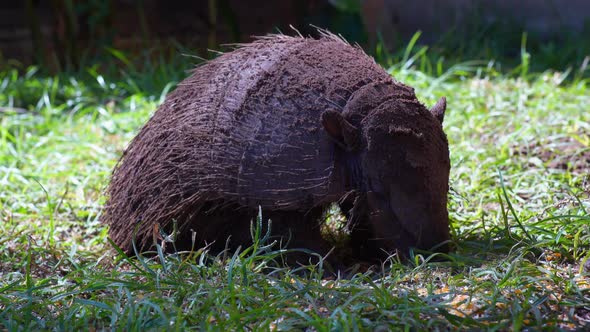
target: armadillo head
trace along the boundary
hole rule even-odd
[[[365,113],[361,121],[348,121],[355,116],[327,110],[322,116],[322,122],[327,133],[338,142],[339,149],[346,149],[359,160],[362,176],[361,181],[356,181],[359,191],[365,194],[368,213],[366,217],[376,244],[389,253],[397,249],[404,251],[411,247],[429,250],[448,251],[449,227],[447,205],[448,186],[450,165],[448,143],[442,127],[447,102],[443,97],[430,111],[417,101],[393,98],[385,101]]]

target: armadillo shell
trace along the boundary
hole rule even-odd
[[[102,220],[110,225],[110,236],[120,247],[129,247],[130,236],[139,223],[138,235],[148,235],[154,224],[167,225],[174,219],[180,224],[208,203],[214,202],[218,209],[228,205],[276,210],[306,210],[342,196],[342,184],[334,180],[334,143],[328,138],[320,122],[321,112],[330,109],[342,110],[354,92],[370,83],[394,80],[358,47],[354,47],[333,36],[325,36],[318,40],[279,35],[262,38],[223,55],[195,69],[191,76],[180,83],[132,141],[115,169],[107,192],[108,198]]]

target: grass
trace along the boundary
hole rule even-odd
[[[582,328],[590,323],[590,279],[582,264],[590,257],[590,124],[590,84],[584,68],[561,72],[551,71],[531,72],[529,65],[536,57],[527,53],[524,40],[519,65],[502,72],[493,61],[462,62],[445,68],[411,45],[390,66],[391,75],[415,88],[420,100],[431,106],[442,95],[449,97],[445,128],[450,144],[452,162],[449,207],[455,250],[445,262],[433,262],[427,254],[416,253],[408,265],[392,261],[381,271],[355,274],[349,278],[322,279],[322,266],[301,267],[307,274],[275,265],[276,247],[267,247],[263,241],[238,253],[209,259],[202,251],[185,257],[175,255],[130,259],[118,254],[107,241],[107,230],[98,220],[110,171],[124,148],[168,92],[190,66],[160,60],[155,64],[133,65],[123,54],[113,53],[123,70],[117,74],[117,66],[91,67],[80,73],[48,76],[32,68],[20,71],[10,67],[0,71],[0,105],[14,107],[0,110],[0,329],[10,331],[49,330],[252,330],[443,330],[448,329],[545,330]]]

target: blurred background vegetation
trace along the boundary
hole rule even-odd
[[[1,2],[0,7],[0,69],[16,68],[22,71],[33,65],[50,74],[91,69],[117,72],[117,66],[141,70],[156,63],[178,64],[182,68],[215,56],[210,50],[228,50],[227,44],[252,41],[253,37],[274,32],[293,34],[292,26],[304,35],[317,35],[315,26],[325,28],[361,45],[382,64],[389,66],[399,60],[408,60],[411,52],[420,68],[438,76],[455,64],[468,60],[484,59],[497,69],[506,73],[526,63],[527,70],[571,70],[586,73],[590,51],[590,2],[586,0],[509,1],[417,0],[410,2],[398,0],[259,0],[255,1],[229,0],[25,0]],[[532,54],[535,58],[534,62],[527,61]]]
[[[77,100],[76,106],[103,104],[113,99],[123,98],[129,94],[164,95],[187,75],[187,71],[204,60],[212,58],[233,46],[227,44],[248,42],[259,36],[271,33],[301,34],[317,37],[317,27],[325,28],[361,46],[386,68],[416,69],[430,76],[461,79],[485,70],[486,76],[503,75],[525,78],[548,71],[563,71],[562,80],[574,81],[590,77],[588,66],[590,62],[590,0],[523,0],[519,1],[503,0],[417,0],[410,2],[398,0],[167,0],[24,0],[0,2],[0,107],[35,108],[41,104],[38,95],[48,95],[54,103],[60,104],[72,99],[79,89],[86,89],[95,100]],[[71,89],[64,88],[63,82],[69,82]]]

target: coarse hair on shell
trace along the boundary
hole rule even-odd
[[[235,49],[195,68],[189,77],[180,83],[133,139],[114,168],[110,184],[106,191],[107,200],[101,220],[110,226],[109,234],[114,242],[130,255],[134,251],[133,240],[140,251],[148,250],[159,237],[159,230],[171,233],[173,224],[177,223],[179,232],[178,244],[184,248],[212,244],[218,250],[224,249],[227,237],[232,239],[233,247],[248,244],[250,222],[260,206],[273,223],[275,231],[292,234],[293,245],[324,252],[328,246],[320,235],[318,221],[326,208],[357,190],[347,176],[341,161],[341,150],[327,134],[322,125],[322,113],[330,110],[343,113],[357,92],[368,86],[386,86],[389,95],[376,97],[384,100],[394,98],[417,102],[413,89],[396,81],[357,45],[351,45],[341,37],[319,29],[320,39],[315,39],[279,34],[260,37],[250,44],[238,44]],[[360,109],[358,120],[353,113],[350,118],[356,127],[368,113]],[[194,245],[190,230],[194,230]]]

